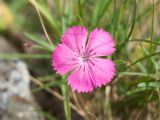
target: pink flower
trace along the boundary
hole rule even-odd
[[[74,26],[66,30],[66,31],[62,37],[62,43],[58,45],[56,49],[54,50],[52,58],[52,64],[54,68],[59,74],[63,75],[71,71],[71,75],[68,78],[68,83],[71,87],[72,89],[77,91],[80,92],[89,92],[93,91],[95,87],[100,87],[103,85],[105,85],[111,81],[115,74],[115,65],[112,60],[101,58],[99,57],[106,56],[113,54],[115,50],[114,46],[115,44],[112,36],[107,32],[106,32],[102,29],[94,29],[90,34],[89,38],[86,37],[88,37],[88,33],[85,27],[79,26]]]

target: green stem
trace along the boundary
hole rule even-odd
[[[143,42],[150,43],[153,45],[153,44],[156,45],[160,45],[160,43],[154,42],[148,39],[149,40],[145,39],[132,39],[127,42],[137,42],[135,41],[139,42]]]
[[[67,85],[66,86],[67,83],[66,82],[66,78],[64,75],[62,78],[62,82],[65,82],[66,84],[62,84],[61,87],[62,93],[64,97],[64,101],[63,105],[64,103],[64,108],[65,112],[66,120],[71,120],[71,110],[69,102],[69,96],[68,92],[69,90]]]
[[[131,67],[137,63],[146,59],[152,56],[155,56],[160,54],[160,52],[156,52],[158,53],[154,53],[141,58],[132,63],[128,66],[125,68],[127,69]]]
[[[135,21],[136,17],[136,12],[137,4],[135,0],[133,2],[133,10],[132,23],[131,28],[126,38],[125,37],[125,41],[122,43],[122,47],[123,47],[127,44],[125,43],[128,42],[131,35],[133,31],[135,25],[136,19]]]

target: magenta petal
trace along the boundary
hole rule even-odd
[[[62,42],[64,43],[70,48],[76,52],[81,53],[85,50],[85,46],[87,39],[88,32],[87,31],[85,27],[79,26],[75,26],[73,27],[72,27],[68,29],[67,30],[62,37]]]
[[[52,65],[57,72],[57,73],[64,74],[68,72],[73,69],[74,69],[75,66],[73,65],[77,62],[75,58],[76,54],[77,53],[75,53],[69,48],[64,44],[59,44],[55,50],[54,51],[52,57]]]
[[[84,69],[84,65],[83,67],[80,67],[75,70],[69,77],[68,79],[68,83],[74,91],[76,91],[80,93],[81,92],[89,92],[93,91],[94,87],[91,79],[89,71],[87,66],[86,65]]]
[[[99,29],[95,29],[91,32],[87,47],[87,52],[88,52],[90,56],[105,56],[113,54],[113,53],[115,50],[114,45],[115,47],[115,44],[113,38],[109,33],[104,31],[105,30]]]
[[[88,64],[89,64],[91,76],[92,76],[92,80],[94,84],[95,87],[99,87],[103,85],[105,85],[110,82],[113,78],[115,74],[115,65],[112,60],[99,58],[92,58]]]

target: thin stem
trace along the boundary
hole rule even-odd
[[[37,2],[34,0],[29,0],[29,1],[35,8],[37,12],[38,16],[40,20],[40,22],[42,26],[44,33],[46,37],[46,38],[53,49],[54,49],[54,46],[50,38],[46,29],[41,15],[39,10]]]
[[[64,101],[64,97],[57,92],[50,88],[46,88],[44,87],[45,90],[54,96],[61,101]],[[76,107],[73,103],[69,102],[69,104],[73,110],[75,110],[78,114],[84,118],[85,117],[85,113],[78,108],[77,109],[77,105]],[[40,80],[35,78],[32,76],[30,76],[32,81],[33,82],[37,85],[41,87],[45,86],[44,85]]]
[[[135,41],[139,42],[143,42],[150,43],[157,45],[160,45],[160,43],[157,43],[152,41],[148,39],[149,40],[145,39],[132,39],[127,42],[137,42]]]
[[[151,28],[151,42],[149,51],[150,55],[153,53],[153,46],[152,42],[153,44],[154,30],[154,0],[153,0],[152,9],[152,15]],[[148,72],[147,79],[147,85],[146,89],[148,89],[149,85],[150,77],[149,79],[150,72],[152,69],[152,63],[151,65],[152,61],[152,56],[149,56],[148,61],[148,65],[147,63],[148,67],[147,72]],[[145,97],[146,101],[145,105],[147,105],[148,97],[150,93],[148,92],[147,91]]]
[[[126,45],[126,42],[128,42],[131,35],[133,31],[135,25],[136,19],[135,21],[136,17],[136,11],[137,5],[136,0],[133,0],[133,10],[132,23],[131,28],[126,38],[125,37],[125,41],[122,43],[122,47]]]
[[[155,56],[160,54],[160,52],[156,52],[158,53],[154,53],[141,58],[132,63],[128,66],[125,68],[127,69],[131,67],[137,63],[146,59],[150,57],[151,56]]]
[[[71,120],[71,111],[69,101],[69,97],[68,90],[69,92],[68,87],[66,84],[62,84],[61,87],[62,93],[64,97],[64,108],[65,112],[66,120]],[[62,78],[62,82],[64,82],[65,81],[66,83],[66,78],[64,75]]]

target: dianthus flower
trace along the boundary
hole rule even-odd
[[[57,46],[53,53],[52,58],[52,63],[54,70],[56,70],[59,74],[63,75],[68,73],[69,72],[71,73],[67,80],[69,85],[70,85],[73,90],[79,92],[92,92],[95,88],[100,87],[109,83],[113,78],[115,74],[115,65],[112,60],[106,59],[103,57],[113,54],[115,50],[114,45],[115,47],[115,44],[112,36],[107,32],[102,29],[95,29],[91,32],[89,37],[88,38],[88,33],[85,27],[79,26],[75,26],[68,28],[62,37],[61,40],[62,43]]]

